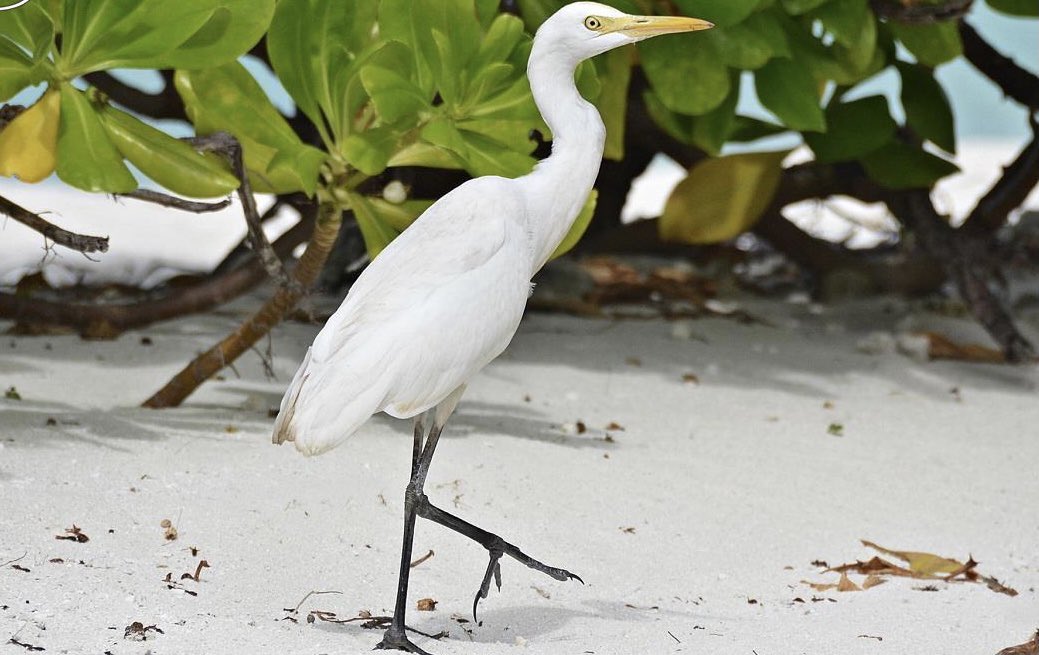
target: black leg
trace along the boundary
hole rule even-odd
[[[406,635],[405,617],[407,606],[407,596],[410,573],[417,508],[419,498],[424,496],[422,491],[431,460],[442,428],[434,423],[424,445],[422,443],[423,427],[421,418],[416,420],[413,446],[412,475],[405,493],[404,529],[397,595],[392,623],[375,649],[395,649],[423,655],[430,655],[411,642]]]
[[[515,546],[507,542],[500,537],[430,504],[426,496],[422,494],[417,500],[416,509],[417,515],[455,531],[479,543],[488,550],[490,560],[484,578],[473,602],[473,614],[475,620],[478,603],[482,599],[487,598],[492,576],[498,589],[502,588],[499,560],[504,555],[508,555],[529,568],[546,574],[559,581],[576,580],[583,584],[583,580],[578,576],[564,569],[548,566],[528,556]]]

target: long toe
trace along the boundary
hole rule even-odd
[[[390,628],[384,634],[383,639],[375,646],[374,650],[398,650],[416,654],[417,655],[432,655],[410,641],[404,633]]]

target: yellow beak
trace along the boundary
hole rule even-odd
[[[620,32],[633,38],[640,39],[666,34],[697,31],[713,28],[715,24],[701,19],[677,16],[632,16],[616,19],[614,24],[609,26],[608,32]]]

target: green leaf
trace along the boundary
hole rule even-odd
[[[886,98],[880,94],[849,102],[832,102],[826,112],[827,130],[825,134],[808,132],[804,136],[805,140],[815,153],[816,159],[821,162],[833,162],[854,160],[882,147],[894,136],[897,126],[890,114]]]
[[[835,0],[781,0],[782,7],[790,14],[797,16],[808,12],[824,4]]]
[[[217,0],[65,0],[61,56],[65,73],[80,75],[91,71],[117,67],[153,67],[160,56],[177,48],[205,25],[214,12]]]
[[[109,137],[122,156],[133,164],[144,174],[170,191],[190,197],[207,198],[225,196],[239,187],[239,181],[232,173],[227,162],[216,155],[204,155],[198,152],[187,143],[171,136],[114,107],[105,106],[100,109],[100,117]]]
[[[233,62],[219,67],[190,71],[178,70],[175,77],[176,87],[185,104],[188,115],[200,135],[222,130],[231,133],[242,143],[245,161],[253,188],[260,192],[286,193],[302,190],[311,196],[316,188],[318,173],[327,156],[324,152],[303,143],[269,100],[257,83],[239,62]]]
[[[961,55],[963,51],[962,43],[958,29],[958,21],[949,21],[925,25],[914,25],[895,23],[888,24],[892,32],[913,55],[919,63],[927,66],[934,67],[951,60]]]
[[[61,96],[60,123],[58,132],[56,172],[63,181],[77,188],[91,192],[126,193],[138,188],[137,182],[123,162],[123,158],[109,138],[95,107],[84,93],[67,84],[63,84],[60,90]]]
[[[881,185],[895,189],[930,189],[939,179],[959,171],[955,164],[910,145],[895,141],[861,159],[868,175]]]
[[[358,193],[347,191],[346,193],[349,203],[361,232],[370,258],[374,259],[384,248],[398,236],[399,232],[385,222],[378,214],[376,209],[368,198]]]
[[[43,82],[51,65],[48,57],[53,43],[54,28],[50,18],[38,4],[28,4],[13,10],[0,12],[0,102],[7,100],[26,87]]]
[[[33,62],[23,51],[13,44],[0,36],[0,102],[5,101],[33,83]]]
[[[728,96],[731,86],[729,71],[722,58],[719,40],[708,31],[680,37],[653,39],[639,44],[643,68],[657,96],[668,109],[684,114],[697,115],[706,113],[717,107]]]
[[[929,140],[947,152],[954,153],[956,149],[956,143],[952,108],[942,87],[931,70],[923,66],[898,61],[897,66],[902,78],[901,100],[906,114],[906,123],[921,138]]]
[[[864,70],[873,60],[877,42],[877,30],[876,21],[868,5],[867,0],[832,0],[814,11],[814,16],[820,20],[823,26],[833,37],[851,66],[854,70]]]
[[[755,84],[758,97],[762,104],[771,111],[786,125],[794,130],[821,132],[827,130],[823,112],[818,103],[818,88],[816,82],[802,62],[780,59],[774,59],[761,69],[755,72]]]
[[[419,112],[432,109],[427,96],[407,77],[394,70],[370,64],[361,69],[360,78],[380,117],[387,123],[397,123],[407,119],[409,124],[417,123]]]
[[[205,68],[224,64],[248,52],[260,39],[270,26],[275,8],[275,0],[210,0],[213,10],[206,22],[183,43],[173,50],[165,53],[153,60],[138,62],[135,67],[178,68]]]
[[[739,23],[748,17],[761,4],[761,0],[673,0],[682,14],[711,21],[720,27],[726,27]]]
[[[427,209],[432,205],[434,201],[421,199],[406,200],[401,203],[392,203],[382,198],[370,196],[366,198],[375,212],[382,221],[397,232],[402,232],[408,227]]]
[[[601,83],[601,90],[594,102],[600,113],[606,128],[605,158],[618,161],[623,159],[628,92],[631,76],[633,50],[626,48],[621,48],[605,54],[593,60]]]
[[[394,153],[398,148],[400,133],[389,126],[382,126],[351,134],[342,141],[340,149],[347,162],[365,174],[371,176],[377,175],[385,169]]]
[[[994,9],[1003,13],[1016,16],[1029,17],[1034,17],[1039,16],[1039,4],[1034,0],[986,0],[987,4]]]
[[[421,136],[427,142],[440,147],[451,153],[461,165],[473,176],[490,175],[499,175],[514,177],[528,173],[535,163],[532,157],[508,148],[495,140],[478,133],[460,129],[446,119],[438,119],[431,122],[423,128]]]
[[[352,120],[366,99],[356,72],[370,52],[378,5],[371,0],[342,2],[323,0],[279,0],[267,38],[268,52],[274,69],[290,96],[315,125],[330,150],[338,140],[351,132]]]
[[[55,29],[52,20],[43,7],[33,1],[14,10],[0,11],[0,43],[8,42],[20,49],[29,61],[39,61],[46,58],[52,49]]]
[[[710,112],[694,119],[692,126],[691,139],[693,143],[712,156],[717,155],[727,140],[734,122],[736,107],[738,103],[740,92],[738,77],[739,73],[733,72],[734,78],[731,91],[723,103]]]
[[[779,184],[782,171],[782,163],[789,151],[777,152],[747,153],[703,160],[691,169],[688,177],[677,186],[670,197],[659,222],[660,237],[665,240],[696,244],[715,243],[734,238],[754,225],[771,203]]]
[[[789,56],[789,49],[784,32],[771,16],[764,14],[755,14],[742,23],[725,29],[717,29],[717,38],[722,56],[727,64],[737,69],[752,70],[759,68],[774,56]]]
[[[785,127],[747,116],[735,115],[728,141],[743,143],[753,142],[760,139],[775,136],[789,131]]]
[[[597,203],[598,195],[598,191],[593,189],[577,217],[575,219],[568,232],[552,254],[549,259],[554,259],[559,257],[571,250],[579,241],[585,232],[593,217]]]

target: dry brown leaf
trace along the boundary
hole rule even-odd
[[[1039,630],[1037,630],[1032,639],[1025,643],[1009,647],[1000,651],[995,655],[1039,655]]]
[[[887,581],[876,574],[869,574],[861,585],[864,590],[876,586],[877,586],[886,582]]]
[[[842,572],[837,585],[837,591],[841,592],[858,591],[862,591],[862,588],[851,581],[847,574]]]
[[[947,359],[974,362],[1001,363],[1005,361],[1004,354],[999,350],[989,347],[976,344],[960,344],[941,334],[929,331],[925,331],[916,334],[926,337],[929,343],[928,354],[931,359]]]
[[[642,280],[642,276],[632,267],[607,257],[592,257],[582,260],[579,264],[598,286],[621,284],[639,284]]]
[[[417,601],[417,611],[434,611],[438,601],[431,598],[422,598]]]
[[[935,577],[939,574],[958,574],[965,565],[957,560],[942,557],[929,553],[909,551],[899,551],[888,549],[866,540],[862,540],[862,544],[880,552],[900,559],[907,563],[911,571],[918,577]]]
[[[831,590],[836,589],[838,585],[834,583],[816,583],[806,580],[801,579],[801,582],[809,586],[813,589],[817,591],[823,592]]]

